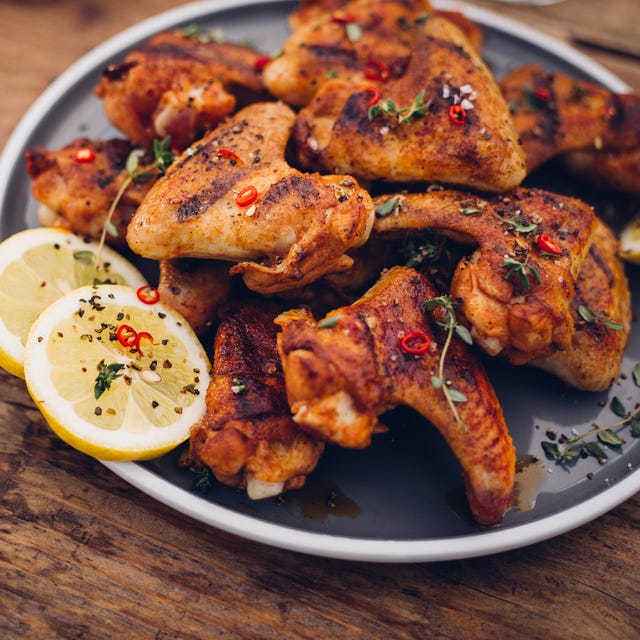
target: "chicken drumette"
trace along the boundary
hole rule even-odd
[[[216,332],[212,378],[207,394],[207,413],[201,422],[191,430],[189,453],[181,463],[199,468],[209,467],[221,483],[246,489],[249,497],[255,499],[276,495],[285,490],[303,486],[307,476],[315,467],[325,445],[301,431],[292,419],[286,396],[283,374],[276,344],[276,327],[273,321],[277,311],[269,305],[245,303],[236,305],[227,310]]]
[[[473,515],[479,523],[490,525],[499,523],[510,504],[515,470],[515,453],[497,397],[480,363],[468,347],[456,335],[448,338],[441,307],[430,314],[425,311],[425,303],[440,296],[424,276],[409,267],[395,267],[384,273],[379,281],[360,299],[350,306],[336,309],[318,324],[307,310],[293,310],[280,315],[276,321],[283,328],[278,340],[284,370],[288,397],[296,423],[312,435],[346,447],[360,448],[368,445],[372,434],[379,428],[378,415],[400,404],[414,408],[438,429],[452,449],[463,469],[467,495]]]
[[[233,111],[238,103],[242,104],[260,97],[264,91],[256,64],[261,56],[249,47],[212,41],[204,34],[175,30],[157,35],[142,47],[128,54],[124,61],[106,68],[96,89],[96,94],[103,99],[105,112],[111,123],[137,145],[149,146],[153,139],[171,136],[172,144],[178,148],[184,148]]]

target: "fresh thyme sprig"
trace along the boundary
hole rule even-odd
[[[95,379],[94,392],[94,397],[96,400],[100,398],[103,393],[111,388],[113,381],[124,374],[120,372],[126,365],[119,363],[106,364],[102,359],[98,365],[98,374]]]
[[[444,318],[436,323],[446,330],[446,338],[439,358],[438,375],[432,377],[432,385],[437,389],[442,389],[443,393],[456,421],[462,422],[455,404],[467,402],[467,397],[461,392],[451,386],[451,381],[444,378],[444,368],[446,359],[454,334],[470,346],[473,342],[472,336],[464,326],[458,323],[455,312],[455,304],[449,295],[444,295],[428,300],[425,304],[425,309],[431,313],[440,306],[444,312]]]
[[[620,324],[609,318],[603,313],[597,313],[585,305],[579,305],[577,310],[580,317],[586,322],[590,324],[602,325],[606,329],[619,330],[624,330],[624,327]]]
[[[506,257],[501,267],[507,270],[507,272],[504,276],[504,280],[509,280],[513,275],[517,275],[520,281],[523,291],[529,291],[531,284],[528,276],[532,276],[537,283],[540,284],[541,280],[539,273],[535,267],[529,263],[530,256],[527,252],[523,260],[517,260],[516,258]]]
[[[635,438],[640,437],[640,405],[632,412],[627,411],[622,403],[618,398],[614,397],[611,403],[611,408],[614,413],[621,416],[621,420],[605,426],[592,429],[582,434],[576,435],[561,442],[562,448],[558,443],[551,441],[542,441],[541,446],[547,455],[559,463],[574,463],[578,458],[591,456],[596,458],[601,465],[609,458],[600,443],[616,447],[624,445],[626,440],[617,434],[614,429],[630,426],[630,435]],[[596,440],[586,440],[595,436]]]
[[[127,157],[125,165],[127,175],[120,187],[107,213],[99,241],[96,264],[98,269],[100,264],[101,252],[106,240],[107,234],[113,237],[118,237],[118,230],[112,220],[113,215],[127,188],[134,182],[145,182],[155,177],[161,176],[173,162],[173,156],[170,149],[171,137],[167,136],[162,140],[153,140],[154,161],[152,166],[156,169],[156,174],[149,171],[141,171],[139,165],[140,159],[144,152],[140,149],[133,149]]]
[[[425,101],[425,90],[421,90],[414,99],[411,105],[399,109],[395,102],[390,98],[379,101],[368,109],[368,118],[371,122],[377,115],[382,114],[392,119],[396,119],[399,124],[408,124],[414,119],[425,116],[430,108],[432,103],[430,99]]]

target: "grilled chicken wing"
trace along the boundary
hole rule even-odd
[[[272,293],[306,285],[326,274],[347,269],[354,262],[345,252],[351,248],[362,245],[368,239],[374,216],[371,197],[351,177],[305,174],[290,167],[283,158],[295,114],[283,103],[257,103],[242,110],[196,144],[195,152],[187,152],[171,166],[164,177],[156,182],[140,206],[129,227],[127,239],[132,249],[146,257],[158,259],[198,257],[237,262],[231,270],[231,274],[242,274],[247,287],[262,293]],[[249,201],[242,203],[243,194],[249,196]]]
[[[221,483],[246,489],[250,498],[257,499],[276,495],[285,490],[303,486],[307,475],[314,469],[325,445],[302,432],[292,419],[286,395],[283,375],[276,344],[276,327],[273,322],[276,312],[273,307],[246,303],[230,308],[221,322],[216,335],[212,381],[207,392],[207,413],[201,422],[191,430],[189,454],[183,464],[191,464],[197,468],[209,467]]]
[[[455,191],[444,191],[396,196],[392,213],[375,221],[374,235],[403,235],[418,234],[426,228],[478,247],[471,256],[460,261],[451,280],[451,297],[460,302],[460,309],[470,326],[475,341],[490,355],[502,354],[515,365],[571,348],[574,325],[571,306],[575,296],[575,282],[590,247],[595,218],[592,208],[578,200],[535,189],[520,189],[508,195],[486,199]],[[388,202],[388,195],[375,200],[378,207]],[[559,256],[549,252],[550,247],[560,251]]]
[[[500,86],[503,94],[511,108],[513,121],[518,132],[525,152],[528,173],[551,158],[573,150],[585,149],[629,151],[640,148],[640,96],[632,94],[617,94],[607,89],[588,82],[576,80],[558,72],[550,72],[533,63],[517,69],[503,79]]]
[[[571,308],[575,329],[570,348],[539,360],[534,360],[530,364],[551,372],[571,386],[588,391],[601,391],[610,387],[619,375],[621,362],[628,339],[631,325],[631,306],[630,293],[622,262],[618,257],[618,242],[612,231],[602,222],[597,220],[593,236],[593,243],[576,281],[576,295]]]
[[[293,134],[300,164],[307,167],[349,173],[360,179],[381,179],[394,182],[426,181],[468,186],[494,192],[500,192],[516,187],[525,176],[524,158],[505,102],[489,71],[458,28],[445,18],[434,15],[416,32],[409,61],[405,69],[380,83],[334,79],[323,85],[309,105],[300,111]]]
[[[232,283],[228,273],[229,265],[223,262],[185,258],[183,259],[161,260],[159,264],[159,278],[158,289],[161,299],[171,307],[181,313],[196,333],[200,335],[207,331],[214,323],[222,306],[228,299],[232,289]]]
[[[105,111],[110,122],[127,136],[134,144],[149,146],[153,139],[171,136],[172,144],[178,148],[184,148],[232,112],[238,104],[262,96],[263,89],[256,63],[260,55],[248,47],[227,43],[214,42],[201,35],[186,35],[184,31],[176,30],[157,35],[140,49],[130,53],[123,62],[106,68],[96,89],[96,94],[103,99]]]
[[[317,324],[307,310],[293,310],[280,315],[275,321],[283,327],[278,340],[285,375],[287,391],[295,421],[309,433],[342,446],[360,448],[369,445],[371,434],[379,427],[378,415],[401,403],[416,409],[440,431],[460,462],[464,473],[467,495],[474,516],[480,524],[497,524],[510,504],[515,469],[515,453],[498,400],[481,365],[464,343],[454,337],[444,359],[444,378],[468,398],[466,402],[448,403],[442,388],[435,388],[431,378],[439,375],[439,364],[445,341],[445,331],[425,311],[425,301],[439,295],[425,277],[412,269],[397,266],[388,271],[358,302],[330,313],[323,323]],[[429,348],[417,355],[404,352],[401,340],[417,331],[421,340],[430,340]]]
[[[375,2],[356,0],[345,4],[337,11],[326,11],[333,3],[321,3],[320,7],[302,7],[302,13],[293,21],[297,27],[282,47],[282,53],[263,69],[263,84],[273,95],[294,106],[305,106],[331,76],[350,82],[381,74],[397,77],[403,74],[413,46],[413,31],[421,25],[432,6],[427,0],[379,0]],[[357,36],[349,35],[349,24],[357,30]]]
[[[45,226],[58,226],[69,229],[82,236],[97,239],[101,235],[107,215],[113,203],[118,202],[110,220],[117,231],[117,238],[107,234],[107,240],[116,244],[123,244],[127,226],[138,206],[151,185],[152,181],[130,181],[121,197],[117,199],[119,190],[130,177],[125,165],[128,156],[133,148],[129,142],[119,139],[100,141],[78,138],[60,150],[49,150],[39,147],[32,148],[26,152],[26,165],[29,176],[33,179],[32,194],[42,205],[39,212],[40,221]]]

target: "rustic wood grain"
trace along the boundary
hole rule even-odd
[[[593,522],[563,536],[516,551],[469,560],[401,565],[369,564],[317,558],[270,548],[207,527],[166,507],[126,484],[97,462],[69,448],[53,436],[32,403],[21,381],[0,371],[0,637],[4,639],[57,638],[110,639],[116,638],[313,640],[338,637],[346,640],[489,639],[625,640],[640,637],[640,583],[637,566],[640,550],[640,494]],[[107,37],[152,14],[181,3],[168,0],[149,0],[98,2],[74,0],[3,0],[0,4],[2,66],[0,70],[0,147],[35,97],[74,60]],[[604,41],[627,38],[640,43],[639,23],[628,18],[637,14],[637,0],[609,0],[604,11],[599,0],[570,0],[560,5],[538,9],[487,2],[477,3],[516,17],[568,41],[577,34],[602,32]],[[635,88],[640,90],[640,63],[630,56],[584,48]]]

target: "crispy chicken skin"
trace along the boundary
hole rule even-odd
[[[223,304],[227,302],[232,290],[232,282],[228,273],[230,265],[218,261],[184,258],[183,259],[161,260],[159,264],[159,278],[158,289],[161,299],[171,307],[181,313],[195,332],[200,335],[206,332],[215,322]]]
[[[248,47],[227,43],[212,42],[196,35],[191,36],[178,30],[158,34],[142,47],[128,54],[123,62],[106,67],[95,92],[103,101],[106,114],[111,123],[137,145],[149,146],[153,139],[171,136],[172,144],[178,148],[184,148],[232,112],[238,102],[259,98],[263,92],[260,75],[255,66],[260,55]]]
[[[487,199],[451,190],[400,196],[393,212],[375,221],[374,236],[398,236],[419,233],[426,228],[478,247],[471,256],[458,262],[451,283],[451,297],[460,302],[460,311],[470,325],[474,341],[491,356],[500,354],[516,365],[571,348],[574,324],[571,306],[575,296],[575,281],[590,248],[595,218],[592,208],[581,201],[539,190],[522,188],[506,196],[497,196]],[[545,233],[560,247],[561,255],[545,255],[537,241]],[[389,196],[382,196],[374,200],[377,206],[385,202]],[[518,230],[515,224],[523,228],[534,225],[528,232]],[[514,262],[521,265],[521,273]]]
[[[43,226],[59,226],[73,231],[79,235],[95,239],[100,237],[110,208],[123,184],[130,178],[124,164],[133,147],[129,142],[119,139],[100,141],[79,137],[60,150],[49,150],[39,147],[30,148],[26,154],[27,171],[32,180],[32,194],[42,205],[38,215]],[[107,234],[107,241],[116,244],[123,244],[127,226],[138,206],[153,182],[133,180],[126,188],[118,202],[111,220],[118,233],[117,238]],[[83,162],[76,160],[76,151],[86,149],[96,155],[92,161]]]
[[[266,294],[304,286],[326,274],[348,269],[354,261],[345,252],[366,243],[373,223],[373,205],[369,194],[348,176],[325,176],[303,173],[289,166],[283,157],[295,116],[292,110],[282,103],[256,103],[240,111],[195,145],[195,152],[184,153],[154,185],[138,209],[129,227],[127,239],[132,250],[148,258],[161,259],[196,257],[236,262],[230,273],[241,274],[249,289]],[[257,189],[257,199],[249,206],[237,205],[237,195],[250,188]]]
[[[445,358],[444,378],[452,382],[453,387],[466,395],[467,401],[456,404],[457,420],[442,390],[432,385],[432,377],[438,375],[439,361],[445,341],[445,332],[425,310],[425,301],[439,295],[426,278],[411,268],[396,267],[384,273],[379,281],[360,299],[352,305],[338,309],[326,316],[336,324],[324,328],[316,323],[310,312],[301,309],[284,312],[275,320],[283,328],[278,340],[285,376],[287,391],[295,421],[312,435],[346,447],[360,448],[369,445],[371,434],[379,428],[378,415],[400,404],[414,408],[439,430],[460,462],[464,473],[467,496],[474,517],[480,524],[491,525],[499,523],[510,504],[515,470],[515,453],[497,397],[480,363],[464,343],[454,336]],[[421,332],[431,339],[430,347],[423,355],[405,354],[400,345],[401,338],[412,332]]]
[[[413,31],[421,27],[415,20],[431,11],[431,4],[425,0],[379,0],[372,2],[365,0],[357,0],[353,2],[344,3],[337,13],[323,10],[334,3],[321,3],[321,7],[307,7],[294,21],[296,28],[282,48],[282,53],[264,68],[262,77],[265,86],[272,94],[293,106],[305,106],[329,78],[335,76],[349,82],[365,79],[365,73],[379,71],[382,64],[394,78],[403,74],[413,46]],[[358,39],[349,38],[346,25],[350,21],[357,24],[361,34]]]
[[[575,79],[558,72],[549,72],[535,64],[529,64],[517,69],[503,79],[500,84],[503,95],[511,107],[513,121],[518,132],[525,152],[528,173],[551,158],[577,149],[629,151],[640,147],[640,96],[632,94],[618,94],[595,84]]]
[[[612,231],[601,221],[597,220],[590,250],[578,276],[576,284],[576,295],[571,308],[575,329],[570,348],[530,363],[554,374],[571,386],[588,391],[602,391],[610,387],[619,375],[622,358],[627,344],[631,325],[631,296],[623,265],[618,256],[618,241]],[[580,306],[594,312],[595,318],[586,322],[579,312]],[[603,323],[609,320],[614,322],[621,328],[611,329]]]
[[[334,79],[323,85],[309,105],[300,111],[293,133],[299,162],[302,166],[351,174],[360,179],[380,179],[392,182],[439,182],[497,192],[505,191],[518,186],[525,176],[524,158],[507,106],[491,74],[459,29],[445,18],[434,15],[424,24],[416,35],[408,65],[404,71],[375,86],[371,80],[356,82]],[[391,114],[382,111],[390,99],[397,109]],[[461,109],[463,121],[458,121],[450,109]],[[410,115],[417,102],[424,108],[414,116]],[[372,106],[376,90],[380,92],[380,99]]]
[[[263,304],[242,303],[229,308],[220,324],[215,338],[212,380],[207,392],[207,413],[201,422],[191,430],[189,454],[183,464],[191,464],[197,468],[209,467],[221,483],[246,489],[250,498],[255,499],[277,495],[284,490],[303,487],[307,476],[315,467],[325,445],[302,431],[293,421],[287,401],[283,375],[276,343],[276,327],[273,320],[277,312],[276,308]]]

